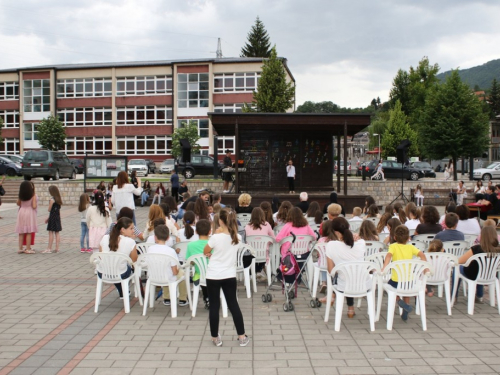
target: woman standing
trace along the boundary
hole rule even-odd
[[[445,164],[444,167],[444,176],[446,182],[450,177],[450,172],[447,164]]]
[[[19,245],[18,254],[26,253],[27,254],[33,254],[36,252],[31,249],[31,241],[32,233],[36,233],[38,231],[37,220],[37,215],[36,211],[37,207],[37,200],[36,200],[32,184],[30,181],[23,181],[20,186],[18,199],[16,204],[20,206],[17,218],[15,231],[19,236]],[[26,250],[23,249],[23,238],[26,237]]]
[[[129,183],[128,175],[125,171],[121,171],[118,175],[116,181],[116,185],[113,186],[113,191],[111,199],[112,204],[115,208],[117,217],[122,207],[128,207],[135,211],[134,194],[139,196],[142,192],[142,187],[136,188],[133,184]],[[134,211],[133,221],[135,226],[136,224],[135,213]],[[140,187],[140,178],[138,178],[138,183]]]
[[[89,242],[90,248],[86,251],[91,252],[99,247],[101,240],[105,234],[107,229],[111,224],[111,219],[110,214],[108,208],[106,208],[104,196],[101,192],[97,192],[94,197],[95,205],[88,208],[86,215],[86,221],[89,232]]]
[[[457,206],[459,206],[463,204],[463,198],[467,196],[466,193],[466,189],[463,181],[459,181],[457,188],[456,197],[457,195]]]
[[[207,271],[206,279],[207,287],[210,303],[209,316],[211,335],[213,344],[218,347],[222,346],[222,340],[219,329],[220,290],[223,291],[229,309],[233,317],[233,321],[235,325],[240,346],[245,346],[249,344],[249,339],[245,332],[243,317],[236,296],[237,289],[236,274],[236,261],[237,251],[241,238],[238,234],[238,227],[235,214],[222,209],[219,215],[219,223],[220,227],[217,233],[212,235],[204,249],[204,255],[210,258]]]

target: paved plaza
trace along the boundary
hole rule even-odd
[[[476,305],[474,316],[467,315],[465,298],[460,296],[451,317],[447,315],[445,301],[436,296],[427,299],[427,332],[422,331],[419,317],[412,313],[407,323],[396,317],[393,331],[386,331],[386,300],[375,332],[370,332],[365,302],[356,312],[354,319],[348,319],[345,307],[340,333],[334,331],[334,309],[332,309],[329,323],[324,323],[324,307],[315,310],[309,307],[309,293],[300,289],[294,312],[284,312],[282,306],[284,297],[276,290],[272,304],[261,303],[264,284],[258,284],[259,292],[250,299],[246,299],[243,284],[239,285],[238,293],[247,333],[252,340],[247,347],[239,347],[231,317],[221,320],[221,329],[224,345],[218,349],[211,344],[207,312],[200,303],[196,318],[192,318],[188,307],[178,307],[178,318],[170,318],[170,309],[159,302],[142,317],[142,308],[136,299],[131,300],[131,312],[124,315],[123,304],[113,286],[106,286],[99,313],[94,313],[95,277],[88,255],[79,253],[80,221],[76,206],[63,206],[61,213],[63,226],[60,254],[16,254],[18,237],[14,232],[17,209],[14,204],[3,204],[0,209],[1,252],[0,333],[0,375],[13,374],[138,374],[142,375],[213,374],[266,374],[473,374],[500,373],[500,316],[497,309],[486,304]],[[38,209],[40,231],[36,237],[35,250],[45,250],[48,237],[44,224],[47,206]],[[147,208],[137,208],[139,228],[144,228]]]

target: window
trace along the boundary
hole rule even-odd
[[[67,137],[66,140],[65,153],[68,155],[77,155],[82,156],[87,153],[92,154],[112,154],[112,142],[111,138],[103,137]]]
[[[251,73],[230,73],[216,74],[214,77],[214,92],[252,92],[257,90],[257,85],[260,78],[260,73],[255,72]]]
[[[214,112],[225,113],[242,113],[242,109],[244,105],[244,103],[237,103],[233,104],[226,104],[218,105],[214,106]]]
[[[24,123],[24,140],[27,141],[34,141],[38,139],[37,134],[39,123]]]
[[[83,78],[81,79],[72,79],[58,80],[57,89],[57,97],[60,98],[89,97],[95,97],[112,96],[112,83],[111,78]]]
[[[0,110],[0,117],[3,121],[3,124],[4,128],[19,128],[19,111],[13,110]]]
[[[116,96],[128,96],[151,95],[163,95],[172,93],[172,76],[147,76],[145,77],[121,77],[117,78],[117,85]]]
[[[198,134],[201,138],[205,138],[209,137],[209,120],[207,119],[184,119],[182,120],[178,120],[178,127],[184,127],[188,122],[191,123],[196,123],[196,124],[198,128]]]
[[[117,108],[117,125],[172,125],[172,108],[164,106],[137,106],[133,107]]]
[[[188,74],[178,74],[178,108],[201,108],[209,106],[209,73],[190,73]]]
[[[19,86],[18,82],[0,82],[0,100],[14,100],[19,99]]]
[[[148,136],[131,136],[117,137],[117,155],[166,155],[171,154],[171,136],[158,136],[150,135]]]
[[[42,79],[40,80],[26,80],[23,82],[24,86],[24,112],[50,112],[50,83],[49,79]]]
[[[230,151],[233,155],[235,152],[235,138],[233,137],[223,136],[219,136],[218,139],[218,155],[224,155],[226,151],[227,150],[231,150]]]
[[[109,108],[99,108],[89,107],[87,108],[76,108],[62,109],[58,111],[58,116],[60,121],[64,123],[65,126],[112,126],[112,110]]]
[[[20,150],[20,144],[19,139],[15,138],[4,138],[3,144],[1,145],[0,146],[0,153],[11,154],[19,154]]]

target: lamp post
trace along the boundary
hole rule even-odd
[[[380,145],[380,134],[375,133],[372,135],[377,136],[378,136],[378,152],[379,154],[378,157],[379,162],[381,158]]]

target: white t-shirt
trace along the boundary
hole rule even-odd
[[[185,233],[185,228],[180,229],[178,232],[179,238],[180,238],[180,242],[186,242],[195,241],[199,240],[199,235],[196,233],[195,228],[196,228],[195,226],[191,226],[193,229],[194,233],[192,237],[188,239],[186,237],[184,233]]]
[[[171,248],[174,247],[175,242],[172,236],[170,236],[166,242],[166,245]],[[147,243],[155,243],[154,233],[153,235],[148,236],[146,242]]]
[[[135,199],[134,195],[140,196],[143,190],[142,187],[135,188],[135,185],[128,183],[130,184],[123,184],[122,188],[118,188],[118,185],[113,186],[113,193],[111,199],[113,206],[115,207],[116,213],[120,212],[121,208],[128,207],[134,210],[135,206],[134,199]]]
[[[363,221],[363,220],[362,218],[358,216],[353,216],[355,217],[352,217],[349,221],[355,222],[356,221]]]
[[[344,263],[356,261],[364,261],[364,256],[366,248],[365,241],[361,239],[354,243],[354,245],[352,248],[347,245],[341,241],[329,241],[326,246],[326,256],[332,260],[336,266],[340,265]],[[338,289],[343,292],[345,288],[345,280],[340,273],[337,281]],[[370,287],[370,284],[367,283],[367,291]]]
[[[295,177],[295,168],[292,164],[292,166],[289,165],[286,167],[287,171],[287,177]]]
[[[175,250],[168,246],[166,245],[156,244],[149,247],[148,246],[147,253],[150,254],[161,254],[170,256],[174,258],[174,259],[178,259],[177,252],[176,254]],[[168,276],[169,281],[176,282],[177,278],[173,273],[171,267],[178,266],[177,262],[173,261],[170,263],[170,267],[167,267],[166,271]]]
[[[478,235],[480,234],[481,230],[480,226],[477,220],[473,218],[474,219],[460,220],[459,219],[457,226],[456,230],[457,230],[463,233],[463,234]]]
[[[136,242],[131,238],[120,235],[119,238],[118,248],[115,253],[120,253],[129,256],[132,251],[136,246]],[[110,235],[104,235],[100,243],[101,248],[103,253],[110,253],[109,242]],[[125,261],[119,265],[119,272],[124,274],[127,270],[127,262]],[[97,271],[103,273],[98,264],[97,264]]]
[[[409,229],[416,229],[416,227],[420,224],[421,224],[420,220],[416,219],[409,219],[403,224]]]
[[[237,251],[241,243],[241,237],[239,234],[238,237],[239,243],[236,245],[232,244],[232,240],[230,235],[222,233],[218,233],[211,236],[207,244],[213,249],[208,266],[206,278],[215,280],[232,278],[236,278],[236,271]]]

